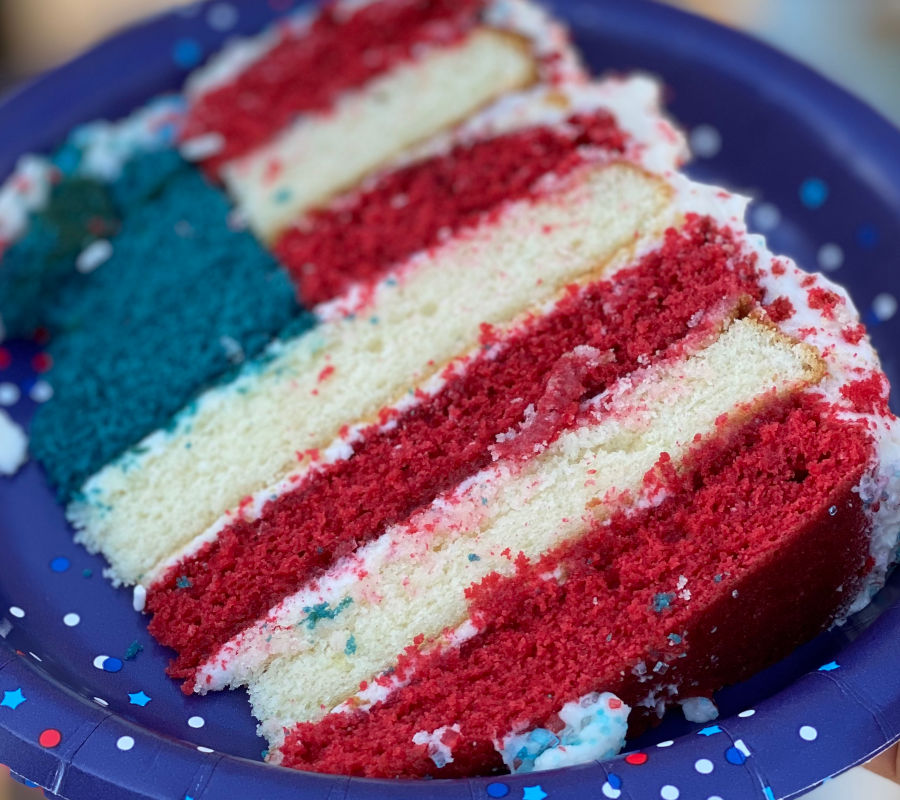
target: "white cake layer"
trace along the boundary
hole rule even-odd
[[[532,559],[565,541],[582,535],[590,526],[639,495],[644,477],[665,451],[677,462],[692,444],[696,433],[713,434],[720,416],[734,413],[735,407],[755,401],[765,402],[798,390],[821,377],[821,363],[812,349],[783,336],[774,328],[749,318],[735,321],[710,344],[685,359],[668,360],[633,373],[593,400],[583,423],[528,460],[505,459],[471,478],[405,523],[388,529],[383,536],[333,568],[314,603],[308,593],[289,599],[262,625],[245,633],[243,651],[225,663],[233,683],[249,682],[252,705],[264,735],[271,736],[294,722],[316,720],[355,693],[361,681],[369,681],[394,664],[397,656],[421,633],[429,643],[447,629],[456,629],[467,619],[466,589],[491,573],[512,574],[519,551]],[[331,618],[307,620],[302,609],[323,602],[340,611]],[[285,651],[258,672],[270,649]],[[353,653],[345,652],[352,636]]]
[[[343,425],[374,418],[379,410],[407,396],[411,386],[424,383],[458,355],[468,353],[478,342],[480,323],[500,325],[550,300],[569,282],[601,274],[618,254],[627,255],[647,237],[655,241],[672,220],[669,185],[627,163],[587,166],[541,197],[507,205],[497,218],[415,258],[376,287],[367,305],[351,308],[303,336],[273,348],[268,364],[250,366],[236,382],[206,392],[170,431],[158,431],[140,445],[141,455],[127,454],[90,479],[68,513],[82,543],[108,557],[112,579],[131,584],[142,580],[155,566],[194,539],[250,493],[271,485],[298,468],[298,452],[329,446]]]
[[[529,85],[537,79],[537,65],[525,39],[480,27],[454,46],[431,49],[417,61],[404,63],[373,80],[357,91],[347,93],[326,113],[304,115],[268,143],[224,167],[221,175],[252,227],[263,239],[271,240],[303,212],[327,202],[334,195],[349,188],[408,147],[422,141],[455,124],[503,94]]]

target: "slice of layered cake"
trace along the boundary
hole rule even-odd
[[[342,0],[228,48],[188,81],[185,106],[170,121],[179,144],[130,155],[97,185],[110,210],[106,257],[81,280],[66,269],[97,247],[82,219],[66,252],[51,249],[34,209],[55,207],[58,189],[19,198],[3,272],[26,246],[44,253],[52,299],[34,305],[54,331],[54,398],[35,418],[31,445],[64,495],[78,540],[107,558],[112,581],[135,586],[135,607],[151,614],[150,631],[176,654],[168,670],[190,694],[246,686],[272,761],[300,769],[376,777],[452,777],[551,768],[610,756],[676,702],[692,704],[770,664],[866,602],[886,578],[900,530],[900,435],[887,403],[888,386],[851,302],[842,289],[773,255],[744,228],[744,200],[678,175],[684,141],[658,111],[656,85],[644,77],[589,82],[558,25],[522,0]],[[61,185],[84,179],[84,153],[116,153],[95,129],[56,157],[75,159]],[[180,272],[194,252],[200,260],[189,277]]]

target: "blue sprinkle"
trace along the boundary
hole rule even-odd
[[[832,661],[820,667],[819,667],[818,671],[823,671],[827,672],[839,669],[840,665],[836,661]]]
[[[769,786],[764,786],[763,789],[766,800],[775,800],[775,797],[772,788]]]
[[[177,578],[176,583],[177,588],[182,589],[190,588],[192,585],[192,583],[188,577],[182,575]]]
[[[123,663],[120,659],[113,657],[107,657],[102,664],[103,671],[114,673],[118,672],[123,668]]]
[[[682,637],[675,633],[670,633],[667,638],[675,645],[682,643]]]
[[[193,68],[199,64],[202,58],[203,54],[200,44],[196,40],[188,38],[183,38],[175,42],[172,52],[173,59],[178,66],[187,69]]]
[[[268,748],[261,750],[261,757],[264,761],[268,756],[269,752]]]
[[[66,571],[70,568],[70,560],[65,557],[56,557],[50,563],[50,569],[58,574]]]
[[[143,646],[135,639],[128,647],[125,653],[125,660],[134,660],[140,652],[144,650]]]
[[[496,798],[502,798],[508,795],[510,790],[507,784],[496,782],[487,785],[486,790],[489,797]]]
[[[800,185],[800,198],[803,204],[809,208],[814,209],[820,208],[824,204],[828,197],[829,192],[827,184],[823,180],[816,178],[809,178]]]
[[[82,575],[84,578],[88,578],[92,577],[92,570],[87,568],[82,570]]]
[[[379,318],[376,316],[372,316],[369,320],[371,324],[375,325],[379,324]]]
[[[722,581],[723,580],[723,576],[722,574],[718,574],[714,576],[714,582],[718,583]]]
[[[319,621],[326,619],[331,621],[341,613],[353,600],[349,597],[345,597],[341,601],[335,608],[331,608],[329,603],[325,602],[311,606],[302,608],[307,617],[300,624],[305,624],[309,630],[314,630]]]
[[[486,497],[481,497],[481,503],[484,507],[485,506],[488,504],[488,501]]]
[[[653,610],[658,613],[662,611],[670,606],[675,597],[674,593],[658,593],[654,596],[653,603]]]
[[[468,553],[468,560],[471,562],[476,562],[481,560],[479,555],[478,557],[478,555],[474,553],[470,553],[469,555]]]
[[[290,189],[286,187],[283,187],[276,192],[274,196],[275,202],[279,204],[283,204],[289,201],[292,197],[292,193]]]
[[[747,759],[744,753],[735,747],[730,747],[725,752],[725,757],[728,762],[734,765],[743,765]]]
[[[622,784],[622,780],[618,775],[613,773],[609,773],[607,780],[611,788],[617,790],[621,789]]]
[[[723,730],[717,725],[713,725],[704,728],[698,731],[698,735],[709,736],[716,734],[721,732]]]
[[[357,648],[355,637],[351,634],[346,643],[344,652],[348,656],[352,655],[356,652]]]

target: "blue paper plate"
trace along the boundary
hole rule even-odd
[[[869,608],[838,630],[827,633],[752,680],[719,693],[720,720],[699,730],[675,714],[633,745],[638,753],[605,763],[534,775],[463,781],[391,782],[336,778],[292,772],[259,764],[265,743],[257,737],[243,691],[189,699],[163,674],[169,655],[147,635],[144,618],[132,611],[130,591],[112,589],[101,576],[104,563],[73,544],[63,514],[33,463],[13,479],[0,482],[0,758],[17,774],[72,800],[112,798],[304,798],[308,800],[439,800],[607,798],[720,798],[727,800],[792,797],[873,754],[900,736],[900,573]],[[697,153],[691,174],[753,195],[751,225],[769,235],[771,245],[812,270],[821,268],[849,287],[869,327],[893,384],[898,385],[900,319],[894,316],[900,285],[900,132],[859,102],[794,62],[737,33],[644,0],[555,1],[555,10],[568,21],[595,71],[640,69],[660,75],[668,89],[667,105],[690,134]],[[152,19],[27,86],[0,106],[0,176],[22,152],[50,149],[78,122],[123,115],[155,93],[177,88],[187,71],[234,33],[252,33],[296,3],[235,0],[203,4]],[[13,343],[0,361],[0,382],[20,387],[22,396],[7,409],[25,424],[42,394],[38,343]]]

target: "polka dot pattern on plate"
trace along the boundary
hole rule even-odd
[[[188,719],[188,724],[191,728],[198,729],[202,728],[205,724],[205,719],[200,716],[193,716]]]
[[[103,671],[112,673],[119,672],[123,666],[123,662],[117,658],[105,655],[99,655],[92,661],[95,668]]]
[[[816,740],[818,736],[818,732],[816,728],[808,725],[802,725],[799,730],[799,735],[804,741],[811,742]]]
[[[10,615],[16,618],[21,619],[25,617],[25,611],[21,608],[17,606],[10,606],[9,611]]]
[[[882,292],[874,298],[872,305],[872,310],[877,319],[882,322],[889,320],[896,314],[898,307],[898,300],[891,294]]]
[[[135,741],[133,737],[125,735],[118,738],[116,744],[117,749],[124,752],[130,751],[135,745]]]
[[[714,127],[707,124],[696,126],[691,132],[689,138],[690,149],[695,156],[703,158],[711,158],[716,156],[720,152],[722,144],[721,136],[718,130]]]
[[[752,212],[752,219],[755,225],[763,232],[770,232],[777,228],[781,221],[781,212],[776,206],[770,203],[761,203],[755,207]]]
[[[54,391],[51,384],[45,380],[37,380],[29,391],[29,398],[36,403],[44,403],[48,401],[52,398]]]
[[[660,791],[660,797],[664,800],[677,800],[680,796],[680,792],[678,788],[670,784],[667,784],[662,787]]]
[[[74,627],[78,625],[81,621],[80,617],[77,613],[71,612],[66,614],[63,618],[64,624],[68,627]]]
[[[708,759],[703,758],[695,761],[694,766],[695,771],[704,775],[712,773],[714,769],[713,762]]]
[[[227,31],[233,28],[237,24],[238,18],[238,11],[232,4],[223,2],[213,5],[209,10],[207,14],[207,22],[212,29],[218,31]]]
[[[833,272],[840,268],[844,262],[844,251],[840,246],[834,243],[825,243],[819,249],[817,255],[817,262],[820,269],[826,272]]]
[[[5,382],[0,384],[0,406],[11,406],[18,402],[21,394],[20,390],[16,384]]]
[[[808,208],[813,209],[817,209],[823,206],[828,198],[829,192],[827,184],[819,178],[809,178],[802,183],[799,190],[801,202]]]

